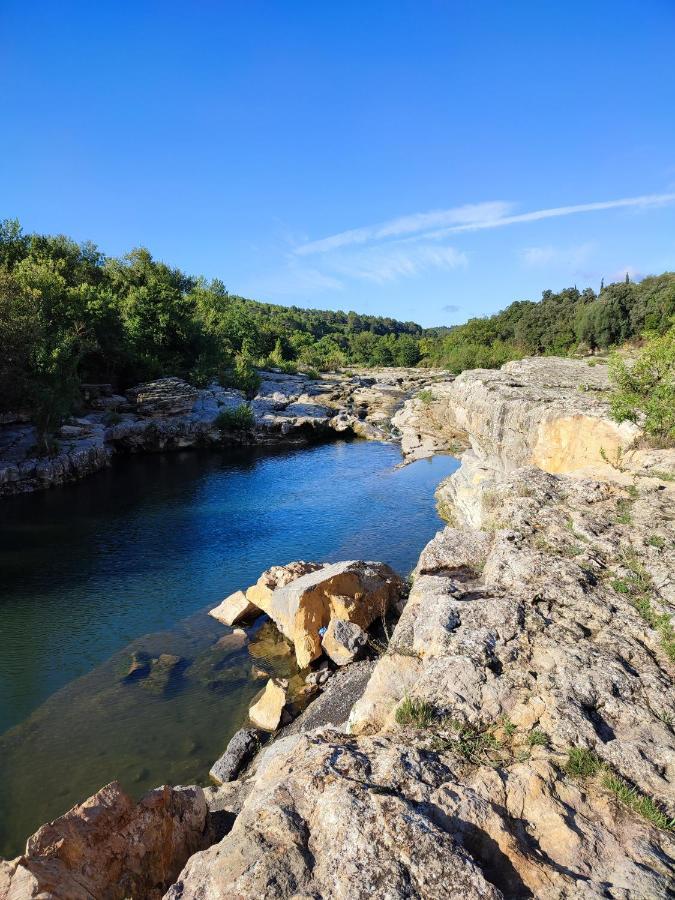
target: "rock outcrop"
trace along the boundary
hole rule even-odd
[[[0,864],[0,900],[25,900],[39,897],[54,900],[123,900],[130,897],[152,900],[159,898],[175,878],[187,859],[204,845],[207,808],[202,789],[197,787],[181,788],[160,787],[150,792],[136,804],[121,789],[117,783],[111,783],[55,821],[41,827],[27,842],[25,854],[12,862]]]
[[[431,400],[415,400],[438,447],[458,438],[471,445],[460,469],[438,492],[445,513],[452,522],[422,551],[407,604],[344,729],[322,729],[308,708],[295,730],[261,753],[231,831],[218,844],[192,857],[167,896],[175,900],[222,896],[297,898],[537,898],[543,900],[670,897],[675,873],[675,722],[673,613],[675,609],[675,453],[671,451],[626,452],[636,431],[610,422],[605,397],[606,372],[579,362],[546,359],[510,364],[499,372],[464,373],[454,383],[434,385]],[[444,423],[438,432],[429,424],[432,414]],[[283,590],[297,592],[301,579]]]
[[[82,395],[89,411],[79,419],[64,423],[50,456],[37,456],[37,430],[20,414],[8,416],[0,425],[0,496],[33,491],[82,478],[109,465],[116,453],[162,452],[207,446],[289,444],[349,433],[376,440],[392,440],[397,436],[390,423],[395,411],[412,394],[443,375],[438,371],[409,369],[386,369],[325,375],[318,379],[272,371],[261,372],[261,383],[255,398],[249,402],[243,392],[213,384],[200,390],[178,378],[163,378],[131,388],[125,397],[114,394],[110,385],[86,385]],[[251,410],[253,426],[242,428],[221,415],[245,405]]]

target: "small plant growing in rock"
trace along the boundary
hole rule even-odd
[[[640,792],[623,779],[610,771],[606,771],[602,780],[602,785],[614,795],[617,801],[645,819],[658,828],[669,831],[675,831],[675,818],[669,818],[652,798]]]
[[[568,758],[565,768],[567,773],[575,777],[591,777],[596,775],[601,769],[603,764],[597,755],[591,751],[580,747],[571,747],[568,752]]]
[[[226,409],[219,412],[214,421],[215,426],[222,431],[243,431],[248,430],[253,426],[254,422],[253,414],[251,408],[246,404],[242,404],[234,409]]]
[[[122,416],[117,410],[111,410],[106,412],[103,418],[103,423],[107,426],[113,426],[117,424],[122,420]]]
[[[430,389],[424,389],[418,393],[417,398],[419,400],[426,406],[430,405],[433,400],[433,395]]]
[[[603,447],[600,447],[600,455],[603,461],[618,471],[623,472],[625,471],[625,467],[623,463],[624,452],[621,447],[617,447],[614,459],[611,459]]]
[[[436,717],[435,709],[431,704],[424,700],[412,698],[406,696],[396,710],[395,717],[397,724],[402,725],[411,725],[417,728],[428,728],[432,723]]]
[[[664,538],[656,534],[653,534],[648,537],[647,544],[658,549],[662,549],[666,546],[666,542]]]
[[[539,746],[547,746],[549,741],[547,734],[543,730],[535,728],[527,735],[527,742],[530,747]]]
[[[615,521],[619,524],[631,524],[632,520],[632,514],[629,500],[622,498],[617,501],[617,507]]]
[[[629,548],[624,550],[621,556],[621,563],[629,571],[624,578],[617,578],[612,581],[612,587],[619,593],[628,595],[641,617],[648,625],[659,633],[661,644],[671,662],[675,662],[675,631],[670,616],[666,613],[660,613],[655,610],[651,601],[653,590],[651,577],[642,564],[633,548]]]

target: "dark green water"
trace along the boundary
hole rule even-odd
[[[297,673],[288,646],[269,623],[260,620],[248,628],[246,644],[204,612],[232,591],[252,583],[266,567],[300,558],[330,561],[348,558],[382,559],[404,574],[412,568],[422,547],[439,527],[432,496],[437,483],[459,465],[452,457],[438,457],[395,470],[400,452],[388,445],[355,440],[275,453],[190,453],[129,458],[78,485],[1,502],[0,509],[0,773],[0,856],[16,855],[29,833],[115,777],[136,796],[158,783],[205,782],[210,765],[245,718],[248,706],[265,682],[251,674],[254,666],[291,678]],[[133,650],[155,657],[164,652],[182,660],[171,672],[129,682],[124,679]]]

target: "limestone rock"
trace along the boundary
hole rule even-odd
[[[357,659],[364,653],[368,643],[368,635],[361,627],[354,622],[332,618],[322,640],[322,649],[336,665],[342,666],[347,665]]]
[[[354,622],[365,629],[377,618],[384,615],[389,607],[403,592],[403,582],[390,567],[383,564],[358,561],[346,561],[320,567],[285,584],[271,589],[265,586],[261,589],[260,583],[247,591],[247,598],[258,605],[270,616],[283,634],[293,641],[298,665],[303,669],[322,654],[320,629],[327,627],[332,618]]]
[[[259,744],[259,732],[254,729],[239,729],[229,742],[225,751],[212,767],[208,775],[218,784],[222,784],[233,780],[250,760]]]
[[[422,759],[413,751],[390,750],[379,753],[375,769],[370,769],[368,744],[362,754],[354,742],[329,731],[324,737],[296,736],[284,739],[259,767],[255,785],[230,833],[216,846],[192,857],[167,896],[173,900],[195,900],[206,897],[321,897],[325,900],[370,900],[374,897],[418,897],[447,900],[449,885],[455,895],[471,900],[497,900],[503,895],[485,878],[470,854],[456,843],[446,825],[433,816],[431,806],[419,801],[431,796],[433,786],[442,784],[446,770]]]
[[[258,700],[249,710],[249,719],[259,728],[266,731],[273,731],[278,728],[286,702],[286,689],[277,679],[269,679],[262,695]]]
[[[253,617],[259,613],[259,609],[247,599],[246,595],[243,591],[239,590],[225,598],[219,605],[209,611],[209,615],[227,625],[232,626],[239,622]]]
[[[284,586],[304,575],[321,569],[324,564],[302,561],[295,561],[286,565],[274,566],[262,573],[255,585],[248,588],[246,592],[246,599],[260,610],[264,612],[268,612],[273,592],[276,588]]]
[[[140,384],[130,389],[127,393],[128,400],[134,404],[138,413],[143,416],[150,417],[180,415],[190,412],[198,396],[198,390],[181,379],[173,377],[165,377],[152,382]]]
[[[166,786],[150,791],[136,805],[115,781],[55,821],[41,827],[27,842],[25,854],[0,873],[0,900],[25,900],[36,897],[48,897],[54,900],[89,900],[94,897],[116,900],[132,897],[156,900],[173,881],[188,858],[203,846],[207,811],[203,791],[198,787],[171,788]]]

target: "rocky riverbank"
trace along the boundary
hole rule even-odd
[[[466,372],[453,382],[435,384],[395,415],[405,453],[419,455],[456,444],[467,447],[460,470],[438,489],[439,502],[449,523],[425,548],[417,565],[410,594],[394,630],[375,661],[342,669],[301,717],[258,754],[242,776],[195,797],[195,814],[203,800],[209,810],[196,838],[206,848],[192,854],[166,895],[174,900],[205,897],[350,898],[659,898],[671,896],[675,865],[675,698],[673,693],[675,584],[675,451],[634,450],[638,429],[613,424],[607,413],[607,375],[605,367],[549,358],[509,364],[497,372]],[[66,842],[30,840],[25,857],[0,869],[0,897],[73,896],[51,887],[41,872],[71,864]],[[85,865],[79,857],[71,865],[85,878]],[[71,833],[61,819],[50,828]]]
[[[272,371],[261,371],[261,382],[255,397],[249,401],[242,392],[213,385],[200,390],[177,378],[165,378],[130,389],[125,395],[115,395],[109,385],[84,386],[82,413],[61,426],[49,454],[37,455],[37,429],[20,414],[0,424],[0,497],[29,492],[76,480],[110,465],[116,453],[164,452],[200,447],[291,444],[352,434],[375,440],[397,439],[390,420],[406,400],[446,374],[430,370],[392,368],[323,375],[318,379]],[[246,418],[237,418],[236,412],[246,411]]]

